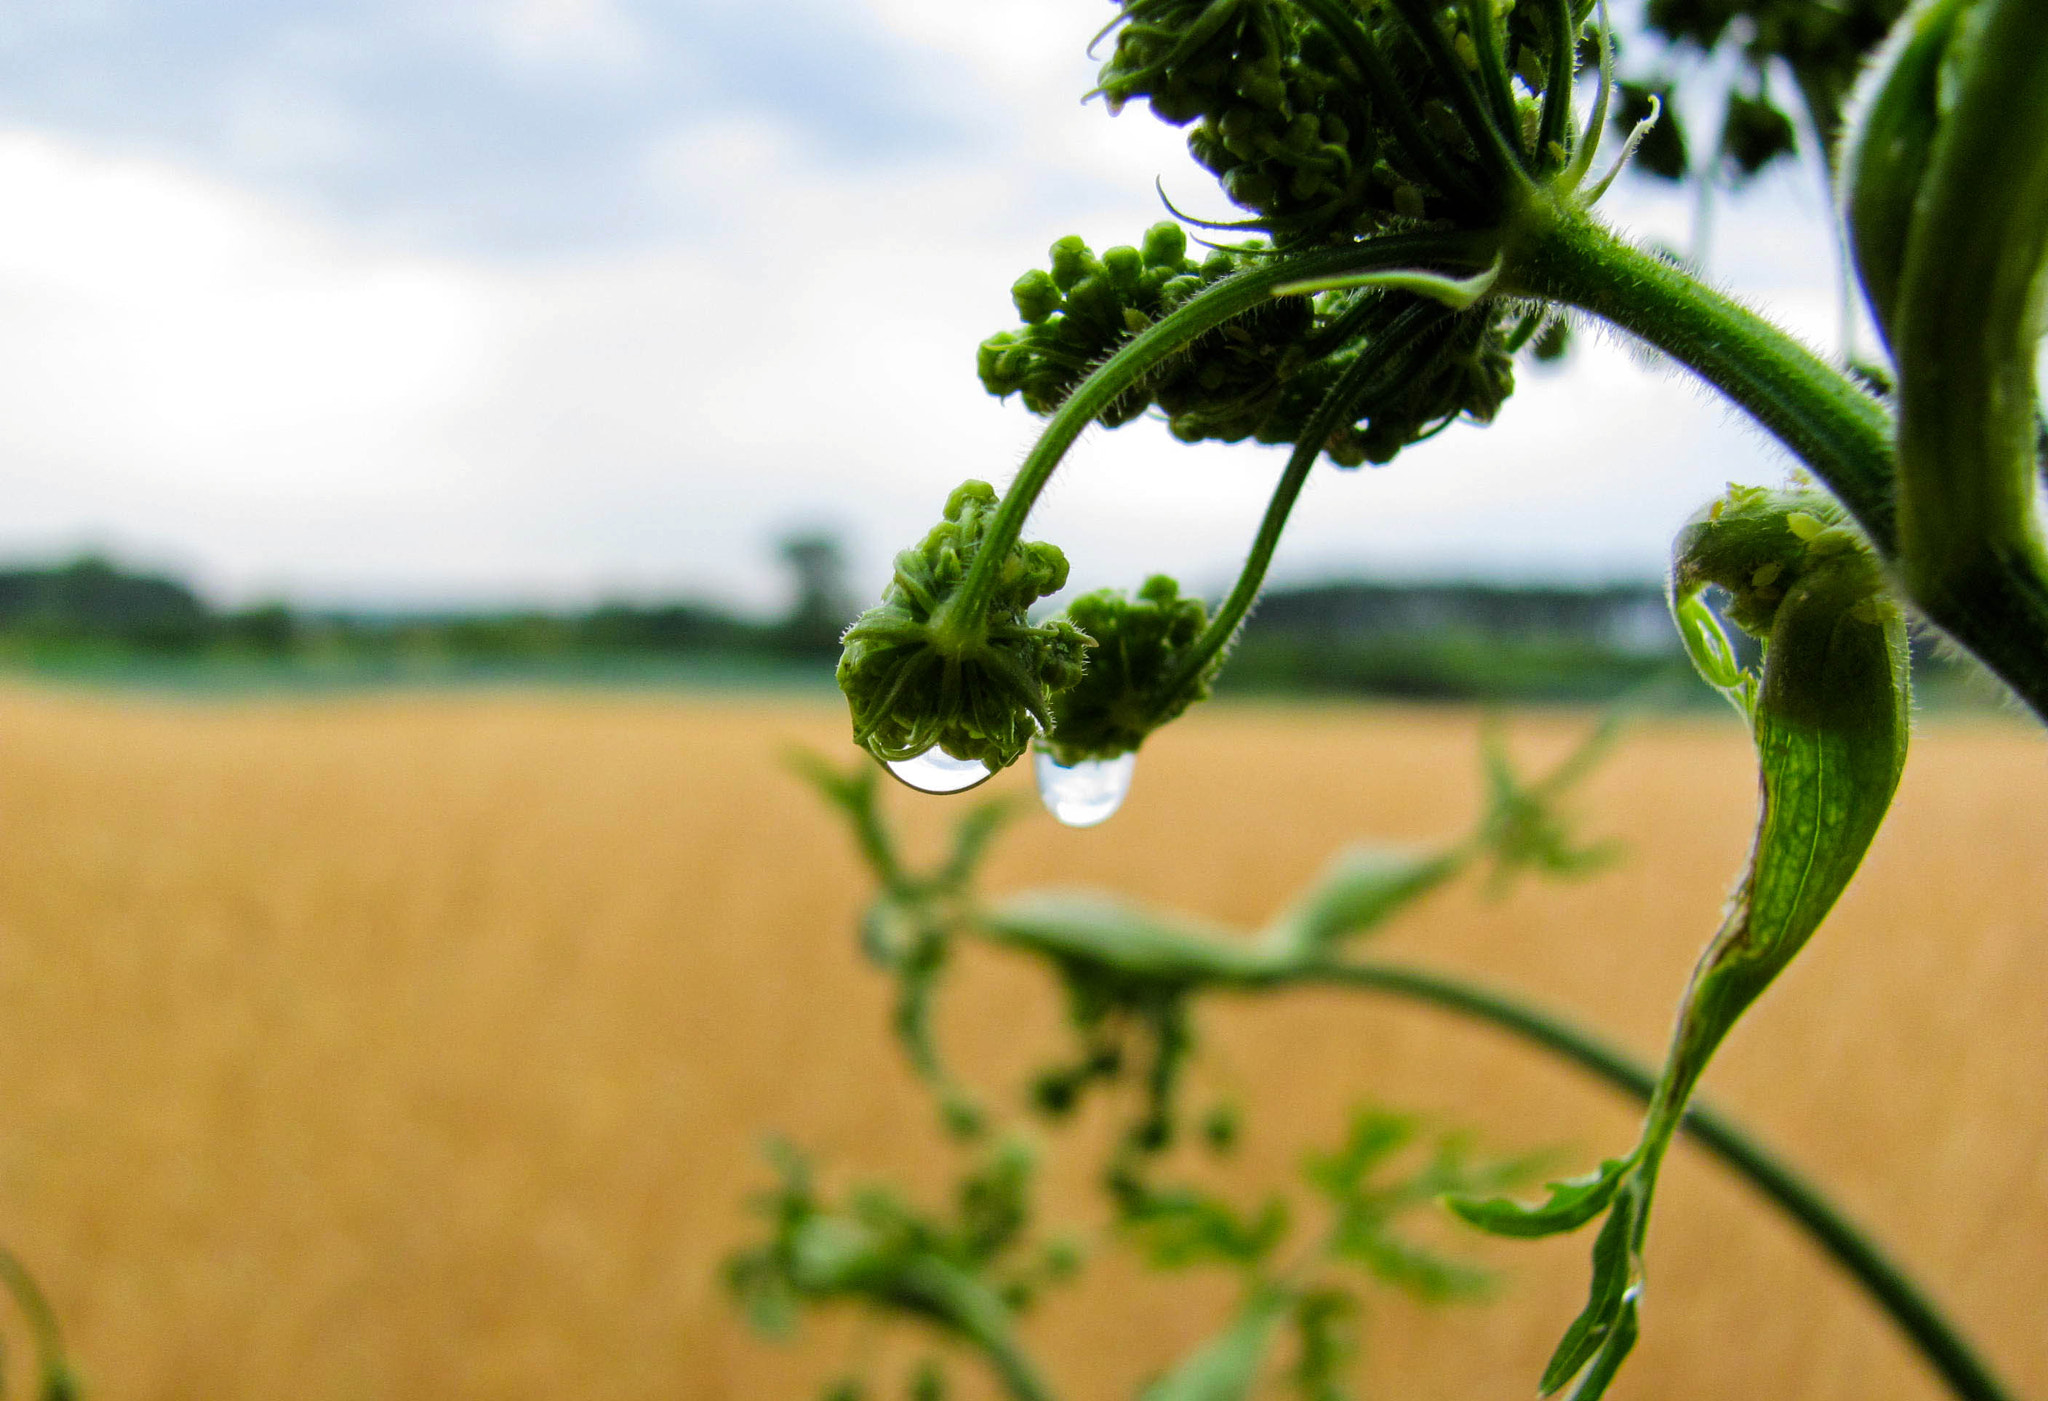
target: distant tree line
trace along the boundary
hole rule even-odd
[[[171,659],[339,664],[401,662],[415,672],[442,664],[571,669],[608,660],[735,662],[784,668],[793,675],[829,675],[841,631],[856,609],[846,586],[844,552],[829,535],[804,535],[783,540],[778,554],[795,579],[794,603],[779,619],[754,621],[704,601],[611,601],[578,611],[505,610],[413,615],[311,611],[279,603],[218,610],[183,582],[89,555],[51,566],[0,569],[0,661],[59,668],[82,660]],[[1658,583],[1585,586],[1382,581],[1331,583],[1269,591],[1241,640],[1221,684],[1225,694],[1378,696],[1425,700],[1600,701],[1663,683],[1691,687]]]
[[[460,658],[514,658],[583,653],[756,654],[813,660],[836,656],[839,633],[854,611],[845,589],[843,557],[837,542],[826,536],[800,536],[783,541],[779,551],[796,578],[796,600],[787,615],[761,623],[700,601],[609,602],[581,611],[504,610],[413,614],[307,610],[276,602],[235,609],[216,609],[181,580],[128,569],[95,554],[48,566],[0,568],[0,649],[19,658],[108,651],[163,656],[250,655],[284,658],[304,654],[412,652]]]

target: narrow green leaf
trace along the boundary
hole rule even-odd
[[[1505,1198],[1481,1199],[1450,1194],[1443,1199],[1451,1211],[1469,1224],[1493,1234],[1510,1237],[1535,1238],[1568,1232],[1583,1226],[1609,1207],[1630,1164],[1630,1159],[1612,1159],[1603,1162],[1597,1170],[1583,1176],[1545,1184],[1550,1196],[1542,1204],[1526,1204]]]
[[[1594,1244],[1592,1277],[1587,1304],[1565,1333],[1545,1370],[1538,1389],[1544,1396],[1553,1394],[1580,1373],[1609,1342],[1634,1282],[1633,1260],[1641,1208],[1637,1197],[1626,1193],[1618,1198]]]
[[[1635,1344],[1639,1333],[1639,1302],[1637,1292],[1631,1291],[1623,1299],[1609,1335],[1571,1396],[1570,1401],[1599,1401]]]

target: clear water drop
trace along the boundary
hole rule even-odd
[[[1038,789],[1045,807],[1058,820],[1069,827],[1084,828],[1102,823],[1118,810],[1130,789],[1136,763],[1136,752],[1128,752],[1115,758],[1083,760],[1071,766],[1060,766],[1048,752],[1040,748],[1034,755],[1034,768]]]
[[[994,771],[980,760],[955,758],[939,747],[934,747],[907,760],[885,761],[885,767],[897,779],[913,789],[930,794],[948,794],[966,791],[989,779]]]

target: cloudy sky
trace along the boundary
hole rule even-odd
[[[1185,208],[1229,215],[1173,132],[1136,107],[1117,118],[1076,100],[1093,76],[1082,46],[1111,10],[1100,0],[323,0],[72,0],[0,8],[0,558],[40,557],[89,546],[188,574],[219,598],[362,604],[577,603],[605,594],[697,593],[760,609],[782,599],[772,543],[795,528],[842,532],[867,592],[962,477],[1006,480],[1035,429],[1022,407],[987,399],[972,372],[977,340],[1014,322],[1006,288],[1060,234],[1127,243],[1159,216],[1155,175]],[[1278,574],[1640,577],[1656,572],[1671,529],[1727,478],[1775,479],[1783,461],[1748,425],[1625,347],[1586,338],[1568,371],[1532,374],[1493,429],[1458,428],[1383,471],[1321,471],[1298,511]],[[1078,584],[1131,583],[1160,568],[1220,591],[1281,463],[1271,449],[1179,446],[1144,422],[1088,438],[1055,483],[1030,532],[1067,548]],[[1823,345],[1836,338],[1837,302],[1821,194],[1810,172],[1790,171],[1719,214],[1713,274]],[[1616,221],[1683,245],[1691,207],[1648,182],[1627,182],[1609,200]]]

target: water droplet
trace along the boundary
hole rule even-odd
[[[1115,758],[1083,760],[1071,766],[1061,766],[1042,748],[1034,753],[1035,776],[1042,801],[1049,812],[1062,823],[1077,828],[1094,826],[1108,819],[1120,807],[1130,789],[1135,767],[1136,752],[1128,752]]]
[[[930,794],[948,794],[966,791],[989,779],[994,771],[980,760],[956,758],[935,745],[923,753],[905,760],[885,761],[885,767],[897,779],[913,789]]]

